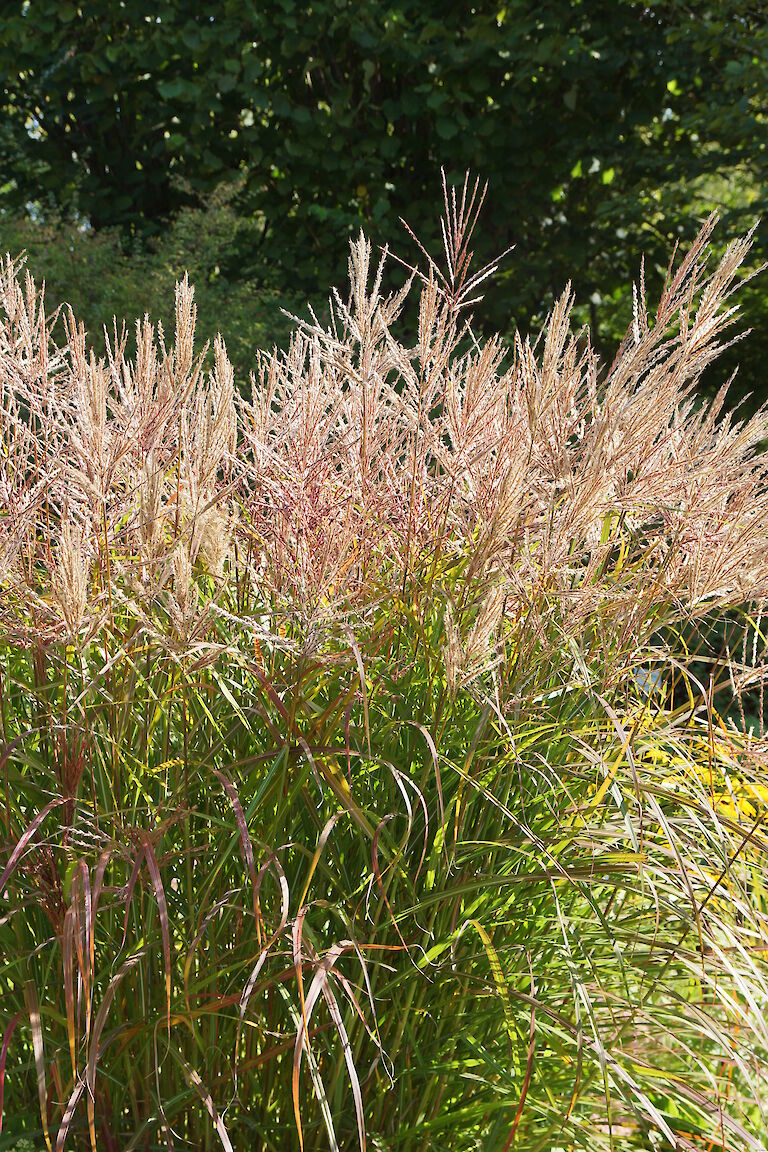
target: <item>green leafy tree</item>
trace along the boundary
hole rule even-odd
[[[768,34],[763,3],[755,0],[517,0],[448,4],[430,0],[324,0],[308,5],[282,0],[266,6],[251,0],[217,0],[202,7],[188,0],[161,0],[149,9],[135,0],[19,0],[7,4],[0,40],[2,201],[18,210],[31,203],[87,218],[95,229],[117,227],[123,237],[157,237],[180,210],[237,177],[237,210],[249,224],[223,246],[219,268],[231,278],[304,297],[345,276],[346,236],[363,222],[374,239],[392,236],[401,215],[430,247],[441,245],[431,223],[439,166],[454,180],[470,168],[490,181],[481,257],[515,246],[493,303],[478,310],[478,323],[501,329],[538,320],[576,268],[574,289],[606,357],[627,321],[627,286],[645,252],[649,280],[660,279],[671,240],[691,237],[698,217],[717,206],[729,215],[723,234],[732,234],[766,207],[766,92],[768,88]],[[741,358],[748,377],[756,377],[766,341],[756,337]],[[745,301],[752,325],[766,328],[762,291]]]

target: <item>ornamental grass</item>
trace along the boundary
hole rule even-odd
[[[715,263],[709,221],[688,253],[672,262],[658,305],[650,311],[641,276],[630,330],[611,366],[599,364],[586,331],[574,331],[567,289],[537,338],[480,338],[467,318],[492,269],[472,270],[470,244],[481,196],[471,185],[446,196],[443,257],[411,270],[403,288],[387,293],[388,267],[362,235],[351,244],[349,296],[333,293],[329,321],[298,322],[289,349],[260,355],[247,400],[239,393],[223,341],[196,352],[193,288],[178,284],[174,334],[145,319],[114,331],[101,360],[70,311],[48,313],[33,278],[8,257],[0,275],[0,1107],[3,1148],[24,1136],[42,1150],[208,1149],[543,1152],[765,1148],[768,1061],[768,748],[760,728],[727,719],[728,697],[761,699],[765,642],[761,610],[768,588],[768,411],[744,421],[695,390],[703,371],[738,332],[733,298],[752,237],[735,240]],[[404,339],[406,302],[419,309],[415,343]]]

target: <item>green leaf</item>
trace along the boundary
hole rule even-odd
[[[457,136],[459,129],[455,119],[444,117],[438,117],[435,124],[436,130],[439,137],[444,140],[450,140]]]

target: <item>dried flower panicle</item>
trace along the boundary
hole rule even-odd
[[[392,295],[383,289],[386,251],[374,270],[370,243],[361,235],[350,246],[350,296],[333,295],[329,324],[299,322],[289,349],[261,355],[250,399],[239,399],[223,339],[196,355],[194,293],[186,278],[177,286],[174,342],[146,318],[136,325],[136,355],[128,358],[126,329],[116,330],[103,361],[90,353],[82,327],[67,313],[64,344],[57,346],[35,282],[8,258],[0,275],[0,390],[4,447],[0,462],[0,573],[7,589],[4,624],[17,630],[50,627],[37,610],[53,554],[56,601],[66,630],[75,634],[84,622],[92,566],[103,593],[109,580],[126,580],[125,602],[140,599],[145,615],[172,584],[179,625],[193,610],[194,595],[221,597],[236,554],[244,578],[280,608],[308,622],[338,618],[439,568],[443,558],[463,559],[472,601],[481,587],[510,588],[501,611],[510,626],[524,611],[533,629],[555,612],[561,635],[578,637],[590,619],[614,620],[619,631],[653,616],[652,601],[660,596],[682,617],[705,613],[718,603],[764,597],[768,588],[768,466],[757,450],[768,431],[766,410],[741,423],[724,410],[725,391],[708,407],[695,403],[692,391],[703,368],[725,347],[737,313],[732,298],[752,234],[729,245],[718,266],[707,264],[714,218],[668,280],[652,318],[642,277],[636,289],[633,323],[612,365],[602,369],[585,333],[573,332],[570,288],[557,300],[539,341],[517,334],[508,352],[499,339],[477,340],[465,323],[463,309],[486,275],[470,271],[467,229],[474,227],[477,189],[460,200],[448,196],[444,231],[451,266],[444,275],[433,261]],[[416,283],[420,292],[417,343],[404,344],[395,330],[406,297]],[[462,660],[484,647],[480,617]],[[205,589],[193,574],[198,570],[213,578]]]
[[[62,527],[53,581],[53,591],[64,621],[69,638],[74,639],[78,636],[88,608],[88,591],[91,563],[84,545],[83,534],[70,521],[65,520]]]

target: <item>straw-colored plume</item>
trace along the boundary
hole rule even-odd
[[[66,519],[62,526],[53,581],[53,591],[69,636],[72,640],[79,634],[88,609],[88,594],[90,570],[91,565],[84,546],[82,531]]]

